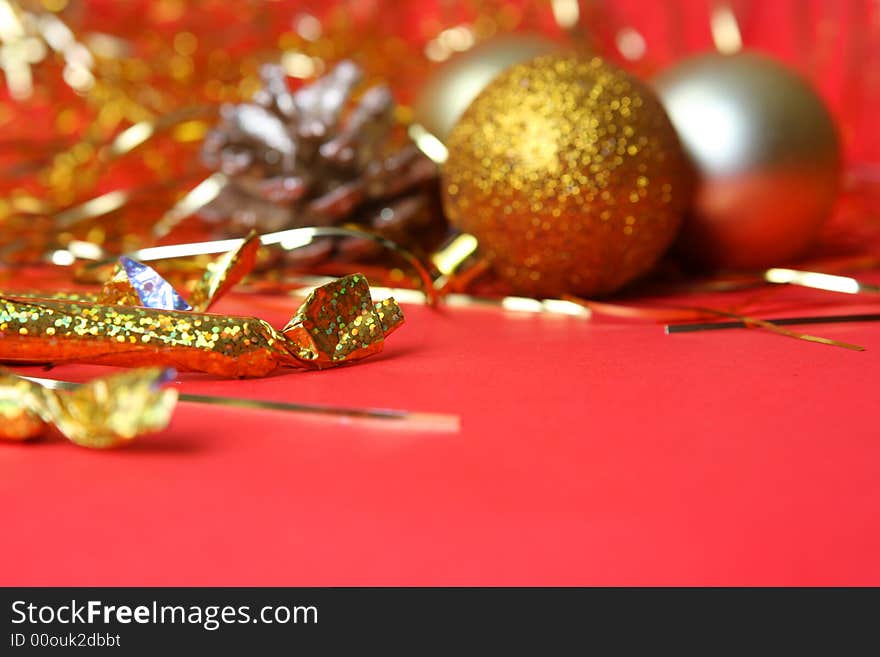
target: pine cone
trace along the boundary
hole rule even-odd
[[[200,212],[206,220],[214,222],[228,234],[240,234],[252,229],[264,232],[304,226],[330,226],[348,222],[358,223],[410,249],[429,250],[447,233],[439,202],[437,167],[408,140],[396,139],[393,116],[394,103],[390,90],[383,85],[368,88],[351,112],[344,113],[349,99],[362,74],[354,63],[344,60],[326,75],[294,92],[289,91],[283,67],[268,64],[260,71],[264,85],[249,103],[222,106],[220,123],[205,139],[201,156],[208,168],[225,173],[229,181],[218,197]],[[379,247],[373,242],[347,238],[318,241],[289,255],[296,264],[309,264],[330,258],[357,259],[374,255]]]

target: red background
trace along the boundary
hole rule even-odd
[[[666,336],[660,326],[506,314],[495,310],[434,311],[406,305],[408,323],[391,338],[383,355],[357,366],[315,373],[293,372],[247,382],[188,376],[176,385],[190,392],[294,401],[389,407],[460,414],[461,433],[423,433],[280,413],[180,405],[168,430],[119,451],[93,452],[57,441],[2,445],[2,583],[10,585],[239,585],[694,584],[880,584],[880,456],[875,377],[880,356],[880,324],[811,327],[818,334],[867,346],[866,352],[853,352],[748,330]],[[217,311],[260,314],[278,325],[287,320],[295,301],[233,294]],[[64,366],[47,375],[80,380],[107,370],[99,367]],[[778,290],[790,303],[829,298],[829,293]]]
[[[459,414],[463,425],[459,433],[426,433],[288,414],[181,404],[168,430],[121,450],[94,453],[57,440],[0,446],[0,583],[7,585],[647,585],[762,584],[831,585],[880,583],[880,452],[875,375],[880,357],[880,324],[812,326],[813,332],[868,347],[859,353],[746,330],[666,336],[659,325],[512,314],[496,310],[431,310],[405,305],[408,323],[391,338],[383,355],[354,367],[315,373],[291,372],[246,383],[186,375],[176,384],[182,391],[253,398],[398,408]],[[747,43],[775,52],[811,75],[842,121],[850,161],[876,160],[877,48],[855,49],[880,35],[874,3],[800,2],[749,2],[742,27]],[[637,20],[655,65],[710,45],[704,2],[672,2],[650,12],[619,1],[605,18],[613,26]],[[837,49],[809,70],[787,23],[795,6],[809,6],[810,26],[824,25]],[[256,314],[282,326],[297,303],[290,299],[232,294],[216,312]],[[423,17],[447,7],[444,3],[398,3],[383,22],[411,32],[434,24]],[[823,301],[854,303],[853,299],[820,292],[777,290],[774,297],[796,315]],[[109,369],[70,365],[34,374],[83,381]],[[728,296],[678,302],[719,307],[731,303]],[[680,49],[667,32],[671,19],[686,34]],[[37,286],[35,279],[16,274],[15,287]],[[827,312],[874,311],[849,304]],[[375,12],[375,2],[356,2],[364,13]]]

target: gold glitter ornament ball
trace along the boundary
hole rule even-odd
[[[602,59],[553,54],[513,66],[490,83],[473,102],[453,129],[447,143],[449,154],[443,170],[444,207],[453,225],[476,236],[496,272],[519,292],[536,296],[556,296],[566,293],[595,296],[611,293],[650,269],[675,238],[692,187],[691,174],[672,125],[655,94],[646,85]]]

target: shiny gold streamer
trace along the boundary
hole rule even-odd
[[[420,287],[431,306],[436,306],[441,296],[434,287],[434,279],[427,266],[414,254],[391,240],[371,232],[347,225],[340,227],[303,227],[258,235],[260,245],[290,250],[309,245],[315,238],[328,237],[354,237],[372,241],[397,255],[413,268],[419,279]],[[221,253],[240,248],[245,240],[239,238],[148,247],[130,253],[130,258],[143,262]],[[77,241],[69,243],[66,248],[55,253],[61,262],[71,264],[78,259],[91,260],[98,266],[112,262],[112,258],[101,246],[88,242]]]
[[[865,347],[845,342],[790,330],[766,320],[712,308],[679,306],[665,307],[643,307],[586,300],[566,294],[566,300],[583,305],[596,313],[619,317],[657,321],[677,321],[702,319],[708,316],[733,318],[749,326],[766,330],[787,337],[857,351],[865,351]]]

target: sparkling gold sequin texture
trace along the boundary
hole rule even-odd
[[[52,299],[0,298],[0,361],[14,363],[31,362],[49,363],[80,362],[125,366],[161,365],[183,371],[197,371],[232,377],[264,376],[281,365],[319,369],[358,360],[382,350],[385,336],[403,323],[403,314],[392,298],[373,304],[368,283],[362,275],[355,274],[333,281],[312,292],[289,325],[281,332],[259,318],[127,306],[95,304]]]
[[[610,293],[650,269],[676,236],[692,187],[692,178],[675,131],[654,93],[641,82],[599,58],[585,59],[572,55],[548,55],[511,67],[484,89],[455,126],[448,141],[449,156],[443,171],[444,206],[450,219],[459,229],[475,235],[495,270],[521,293],[551,297],[567,292],[590,296]]]

